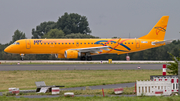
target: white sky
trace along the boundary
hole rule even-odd
[[[169,21],[166,33],[165,39],[180,39],[180,0],[0,0],[0,43],[6,43],[10,42],[15,31],[17,29],[25,33],[27,38],[31,38],[32,34],[31,35],[32,28],[34,28],[41,23],[45,21],[57,21],[59,17],[61,17],[65,12],[72,13],[77,13],[88,18],[89,26],[92,31],[91,35],[92,35],[104,38],[110,38],[115,36],[123,38],[128,38],[130,33],[131,38],[137,38],[144,35],[148,33],[160,18],[164,15],[169,15]]]

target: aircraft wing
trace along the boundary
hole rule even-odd
[[[153,42],[151,43],[154,44],[163,44],[166,43],[164,44],[169,44],[173,41],[175,40],[165,40],[165,41]]]
[[[108,46],[100,46],[98,47],[92,47],[84,48],[70,49],[67,50],[76,50],[80,52],[84,52],[87,53],[85,52],[94,53],[102,52],[102,50],[110,50],[108,48],[110,47]]]

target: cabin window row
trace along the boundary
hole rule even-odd
[[[48,45],[53,44],[51,45],[56,44],[54,45],[58,44],[60,45],[61,44],[76,44],[74,43],[33,43],[35,44],[39,44],[43,45],[42,44],[46,45],[46,44]],[[88,44],[93,44],[95,43],[86,43]],[[75,43],[78,44],[83,44],[83,43]],[[86,44],[85,42],[84,45],[85,44]]]
[[[124,44],[133,44],[133,42],[124,42]]]
[[[60,44],[64,45],[62,44],[75,44],[73,43],[44,43],[45,44],[44,45],[48,44],[47,45],[53,44],[51,45],[56,44],[54,45],[58,44],[60,45]],[[133,44],[133,42],[124,42],[124,44]],[[95,44],[93,43],[75,43],[78,44]],[[114,43],[99,43],[102,44],[116,44]],[[39,44],[37,45],[41,44],[42,46],[43,43],[33,43],[35,44]]]
[[[46,46],[46,44],[50,45],[50,44],[54,45],[53,44],[57,45],[55,44],[75,44],[73,43],[33,43],[36,44],[42,44],[40,45],[45,44]],[[93,43],[75,43],[78,44],[95,44]],[[106,43],[109,44],[115,44],[113,43]],[[104,43],[99,43],[102,44],[106,44]]]

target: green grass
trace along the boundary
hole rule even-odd
[[[152,75],[160,75],[162,74],[162,70],[62,70],[36,70],[32,71],[1,71],[0,74],[1,78],[0,89],[2,91],[6,91],[11,87],[16,87],[21,89],[19,90],[28,89],[35,89],[36,87],[34,82],[39,81],[45,81],[47,85],[64,85],[67,87],[77,87],[84,86],[101,85],[114,84],[121,83],[134,82],[137,80],[149,80],[151,74]],[[18,98],[16,98],[12,96],[0,96],[0,101],[30,101],[34,100],[39,101],[45,101],[43,100],[50,101],[54,100],[69,101],[100,101],[120,101],[118,100],[127,101],[179,101],[180,97],[176,96],[170,97],[145,97],[147,96],[139,97],[124,97],[123,95],[130,95],[128,94],[134,95],[134,87],[125,87],[122,97],[114,96],[114,89],[104,89],[104,94],[105,92],[106,97],[102,97],[102,91],[101,89],[97,90],[85,89],[87,90],[78,90],[68,91],[69,92],[74,92],[75,95],[90,95],[95,97],[64,97],[63,95],[66,91],[60,91],[60,97],[50,98],[23,98],[23,95],[51,95],[51,93],[43,94],[32,93],[24,94],[21,93],[22,97]]]
[[[179,96],[163,97],[162,96],[158,97],[152,96],[154,97],[123,97],[125,96],[120,97],[116,96],[117,97],[109,96],[103,97],[99,96],[89,97],[66,97],[60,96],[62,97],[46,98],[22,98],[24,97],[18,98],[12,97],[0,96],[0,100],[3,101],[52,101],[56,100],[63,101],[179,101],[180,99],[180,97]]]
[[[160,75],[162,74],[162,70],[34,70],[32,71],[1,71],[0,74],[1,80],[0,87],[0,91],[5,91],[9,89],[7,88],[16,87],[21,89],[35,89],[36,87],[35,82],[38,81],[45,81],[46,85],[64,85],[66,88],[71,87],[91,86],[98,85],[106,85],[110,84],[127,83],[134,82],[137,80],[148,80],[150,79],[150,75]]]
[[[84,89],[86,90],[71,90],[65,91],[61,90],[59,95],[62,95],[67,92],[74,92],[75,95],[103,95],[102,90],[103,89],[97,89],[93,90],[89,89]],[[121,95],[135,95],[135,92],[134,94],[135,87],[127,87],[123,88],[123,94]],[[18,95],[52,95],[50,91],[49,93],[21,93]],[[109,89],[104,89],[104,94],[107,95],[115,95],[114,90],[113,88]],[[14,96],[14,95],[7,92],[4,92],[3,95],[8,96]]]

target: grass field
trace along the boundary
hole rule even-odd
[[[103,95],[102,90],[103,89],[96,89],[92,90],[88,88],[91,88],[87,86],[85,90],[68,90],[68,92],[72,92],[76,95],[92,95],[96,96],[97,95],[101,95],[101,96]],[[134,93],[135,87],[126,87],[124,88],[123,89],[123,94],[121,95],[135,95],[135,91]],[[52,93],[50,92],[46,93],[21,93],[18,95],[52,95]],[[114,88],[110,88],[112,89],[104,89],[104,95],[115,95],[114,90]],[[7,92],[3,92],[3,95],[8,96],[14,96],[14,94],[11,94]],[[63,96],[67,91],[63,90],[61,90],[59,95]]]
[[[64,85],[66,88],[71,87],[89,86],[98,85],[103,85],[112,84],[125,83],[134,82],[137,80],[149,80],[151,74],[152,75],[160,75],[162,74],[162,70],[62,70],[64,71],[58,70],[35,70],[33,71],[0,71],[0,78],[1,76],[0,85],[0,91],[6,91],[11,87],[16,87],[22,89],[34,89],[36,88],[35,83],[37,81],[45,81],[46,85]]]
[[[163,97],[162,96],[158,97],[153,97],[155,96],[151,97],[123,97],[125,96],[119,97],[112,97],[114,96],[110,97],[112,96],[108,97],[110,96],[106,97],[108,96],[104,97],[97,96],[91,97],[63,97],[47,98],[22,98],[24,97],[18,98],[12,97],[0,96],[0,100],[7,101],[52,101],[56,100],[57,101],[57,100],[64,101],[180,101],[180,97],[179,96]]]
[[[0,85],[0,92],[4,92],[8,90],[8,88],[12,87],[16,87],[21,89],[19,90],[26,89],[34,89],[36,88],[35,83],[37,81],[45,81],[47,85],[63,85],[67,87],[78,87],[82,86],[103,85],[112,84],[123,83],[134,82],[137,80],[149,80],[151,74],[152,75],[160,75],[162,74],[162,70],[145,70],[139,69],[141,70],[45,70],[23,71],[0,71],[0,78],[1,76]],[[113,93],[114,95],[113,89],[104,89],[105,95],[109,95],[105,97],[102,97],[102,90],[95,90],[88,89],[84,90],[74,90],[75,95],[91,95],[95,97],[78,97],[76,96],[72,98],[73,97],[63,97],[63,93],[67,91],[61,91],[60,93],[61,97],[49,98],[24,98],[23,96],[19,98],[12,97],[8,96],[0,96],[0,101],[31,101],[35,100],[38,101],[45,101],[43,100],[50,101],[54,100],[69,101],[120,101],[118,100],[127,101],[179,101],[180,97],[176,96],[166,97],[159,96],[161,97],[145,97],[147,96],[139,97],[129,97],[121,96],[123,97],[113,96]],[[125,87],[124,90],[124,94],[133,94],[134,92],[134,87]],[[38,93],[32,93],[28,94],[22,94],[25,95],[38,95],[36,94]],[[38,94],[39,95],[48,95],[46,94]]]

